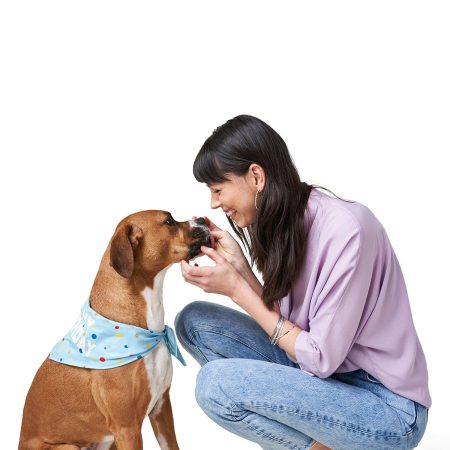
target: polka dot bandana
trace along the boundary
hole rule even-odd
[[[98,369],[108,369],[122,366],[142,358],[155,348],[163,340],[169,351],[173,355],[186,367],[186,363],[177,346],[175,334],[172,328],[166,324],[163,331],[157,332],[135,326],[109,320],[95,312],[91,307],[88,299],[81,310],[80,316],[74,325],[61,341],[55,345],[49,355],[50,359],[61,363],[85,368]]]

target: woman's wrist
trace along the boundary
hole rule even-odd
[[[234,259],[231,263],[238,271],[242,271],[245,270],[246,266],[248,266],[248,262],[244,255],[242,253],[241,256],[238,258]]]
[[[249,314],[264,330],[267,334],[268,342],[276,326],[280,316],[278,312],[269,310],[263,302],[261,298],[250,286],[245,280],[241,277],[232,300]],[[279,338],[277,345],[285,351],[294,359],[296,359],[295,350],[295,343],[298,335],[302,330],[297,326],[293,327],[294,323],[290,322],[289,320],[285,320],[282,332],[283,336]],[[289,328],[289,333],[284,334]]]
[[[235,264],[233,264],[236,269],[242,276],[256,293],[261,296],[263,291],[263,288],[260,282],[255,275],[248,262],[245,258]]]
[[[239,276],[236,280],[233,293],[230,297],[237,305],[242,307],[242,303],[247,299],[250,293],[254,295],[256,294],[248,282],[243,276]]]

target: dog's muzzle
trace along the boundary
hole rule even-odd
[[[203,245],[208,247],[212,247],[211,241],[211,237],[209,229],[205,222],[204,218],[201,217],[193,221],[190,221],[191,227],[190,231],[189,236],[195,239],[194,243],[190,245],[189,250],[189,259],[193,258],[201,252],[199,248]]]

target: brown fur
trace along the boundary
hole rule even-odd
[[[93,370],[70,366],[46,359],[36,373],[25,402],[19,446],[19,450],[32,450],[57,449],[74,450],[101,442],[105,436],[114,435],[113,448],[120,450],[138,450],[143,448],[141,429],[152,395],[149,391],[146,368],[143,359],[117,368],[102,370]],[[119,224],[102,259],[91,293],[91,307],[100,314],[112,320],[147,328],[147,312],[146,303],[141,293],[146,286],[153,288],[153,278],[164,268],[183,259],[188,260],[190,247],[199,242],[199,234],[194,238],[189,222],[178,223],[177,228],[163,223],[168,213],[161,211],[144,211],[129,216]],[[148,416],[158,441],[162,438],[167,442],[169,449],[178,449],[168,387]]]

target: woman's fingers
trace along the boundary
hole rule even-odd
[[[204,218],[208,227],[211,231],[216,230],[221,230],[218,226],[213,223],[207,216],[204,216]]]
[[[222,230],[216,229],[214,230],[210,230],[210,234],[217,240],[222,238],[223,237],[225,232]]]
[[[213,223],[207,216],[202,217],[204,218],[207,225],[210,230],[210,231],[215,230],[221,230],[218,226]],[[197,219],[197,216],[192,216],[192,219],[195,220]]]
[[[212,260],[218,264],[222,263],[226,260],[214,249],[209,247],[203,246],[201,246],[201,250],[205,255],[209,256]]]
[[[211,270],[212,270],[210,266],[203,266],[201,267],[197,265],[198,266],[191,266],[190,264],[183,262],[184,266],[183,268],[183,272],[185,276],[187,275],[193,277],[201,277],[210,276],[211,274]]]

